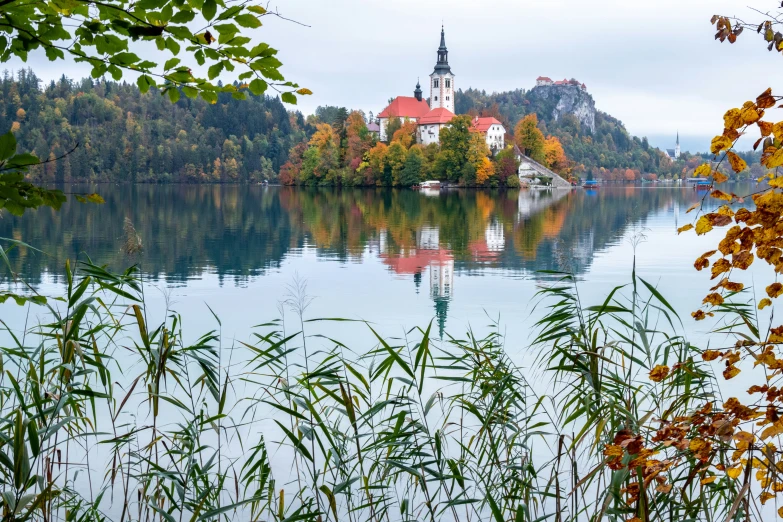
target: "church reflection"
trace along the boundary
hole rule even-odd
[[[47,274],[62,275],[64,263],[88,254],[93,261],[119,271],[136,262],[147,278],[179,284],[214,273],[222,283],[245,284],[250,278],[263,277],[268,270],[285,270],[285,261],[313,254],[318,260],[345,264],[379,260],[390,272],[412,282],[411,292],[427,292],[435,311],[440,332],[445,328],[449,307],[461,277],[486,275],[491,269],[538,278],[538,270],[568,270],[578,275],[588,271],[596,253],[616,243],[630,226],[642,226],[649,215],[662,210],[676,214],[678,208],[686,208],[699,196],[692,191],[674,189],[648,190],[625,187],[603,187],[597,195],[588,197],[582,190],[541,190],[501,191],[451,190],[428,194],[409,190],[367,189],[309,189],[245,186],[134,185],[125,187],[65,187],[67,192],[99,191],[107,201],[105,205],[86,205],[69,201],[58,213],[45,208],[19,217],[4,215],[0,221],[0,237],[22,239],[47,254],[20,247],[8,253],[12,269],[34,285]],[[124,218],[131,219],[144,244],[144,251],[132,259],[121,251]]]

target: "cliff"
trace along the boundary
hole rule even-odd
[[[582,128],[589,129],[593,134],[596,129],[596,112],[595,103],[591,95],[576,85],[568,84],[561,85],[537,86],[528,92],[527,98],[536,109],[536,112],[543,113],[557,123],[565,114],[571,114],[579,121]]]

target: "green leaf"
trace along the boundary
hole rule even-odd
[[[155,84],[152,78],[146,75],[141,75],[137,80],[137,85],[141,93],[145,93],[148,92],[151,86]]]
[[[16,149],[16,142],[15,135],[10,131],[0,137],[0,161],[4,161],[8,159],[13,156]]]
[[[179,90],[175,87],[168,89],[168,93],[169,99],[172,103],[176,103],[179,99],[180,98],[180,94]]]
[[[204,17],[207,21],[211,21],[214,17],[216,13],[217,7],[215,0],[205,0],[202,9],[202,13]]]
[[[210,80],[211,80],[217,77],[223,69],[223,62],[218,62],[209,67],[208,72],[208,76]]]
[[[267,82],[257,78],[251,81],[249,85],[249,89],[252,94],[256,96],[260,96],[266,91],[267,87]]]
[[[296,96],[293,93],[289,92],[286,92],[282,93],[281,98],[284,103],[288,103],[296,106],[297,100]]]
[[[262,24],[255,15],[249,14],[241,14],[234,17],[235,22],[241,26],[247,28],[259,28]]]
[[[195,12],[188,10],[182,10],[175,14],[174,14],[169,23],[179,24],[183,24],[192,21],[195,16]]]
[[[167,60],[164,65],[164,70],[169,70],[173,68],[180,63],[180,59],[176,58],[172,58],[168,60]]]

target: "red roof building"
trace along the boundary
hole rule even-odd
[[[417,120],[429,112],[430,108],[425,100],[418,100],[417,98],[408,96],[397,96],[378,116],[378,118],[393,118],[393,117],[414,119]]]
[[[418,120],[418,125],[444,124],[449,123],[455,116],[452,112],[445,108],[435,108],[428,112]]]
[[[545,81],[550,82],[552,81],[551,78],[542,76],[539,76],[536,81]]]
[[[477,117],[472,120],[471,132],[480,132],[487,133],[492,126],[493,125],[497,125],[502,126],[502,123],[494,117]]]

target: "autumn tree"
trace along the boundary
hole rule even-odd
[[[407,119],[401,124],[400,128],[395,131],[390,142],[400,142],[402,146],[406,149],[410,148],[415,141],[415,135],[417,128],[416,122]]]
[[[544,149],[545,163],[547,167],[560,174],[564,174],[568,167],[568,161],[562,145],[559,139],[554,136],[548,136],[544,142]]]
[[[543,134],[538,128],[537,114],[533,113],[526,116],[519,121],[515,128],[515,143],[524,154],[534,160],[540,163],[546,163],[545,148],[545,139]]]
[[[499,152],[495,157],[495,175],[497,178],[500,185],[503,186],[507,185],[507,180],[511,177],[518,176],[519,163],[512,148],[509,147]]]

